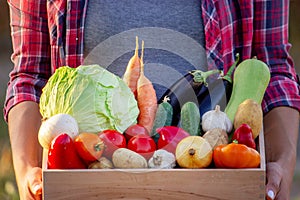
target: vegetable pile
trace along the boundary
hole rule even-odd
[[[160,101],[156,102],[156,94],[151,82],[144,73],[144,43],[143,40],[141,54],[139,58],[138,38],[136,38],[136,47],[134,55],[130,60],[123,77],[119,78],[98,65],[80,66],[75,69],[64,67],[57,69],[43,90],[40,103],[41,113],[44,119],[39,132],[39,141],[42,147],[48,150],[48,169],[80,169],[135,168],[158,168],[162,169],[179,168],[255,168],[260,166],[260,155],[257,149],[256,141],[262,127],[262,115],[261,102],[270,78],[270,73],[268,67],[256,58],[243,61],[237,66],[237,60],[225,75],[219,70],[215,70],[204,72],[197,70],[189,73],[173,85],[166,93]],[[217,100],[209,98],[212,90],[208,90],[209,84],[214,85],[217,78],[208,78],[217,73],[223,81],[228,102],[226,107],[219,105],[223,94],[218,95]],[[232,81],[231,76],[235,69],[235,73]],[[190,96],[186,93],[195,93]]]

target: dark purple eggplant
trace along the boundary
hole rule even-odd
[[[188,72],[186,75],[181,78],[165,92],[161,99],[157,102],[160,103],[166,98],[167,98],[169,103],[172,105],[173,109],[173,116],[172,125],[178,126],[177,125],[178,123],[180,118],[180,114],[181,108],[183,104],[190,101],[196,103],[198,106],[198,99],[199,97],[204,98],[201,96],[205,96],[205,93],[208,93],[207,88],[207,78],[212,75],[215,74],[219,73],[219,74],[223,71],[219,70],[212,70],[204,72],[200,70],[195,70]]]
[[[224,110],[230,98],[232,91],[232,76],[233,72],[239,61],[239,54],[236,55],[236,60],[233,65],[232,65],[224,76],[220,76],[217,80],[209,80],[208,83],[207,89],[209,94],[205,93],[205,95],[202,95],[201,98],[198,98],[198,102],[201,116],[206,112],[214,109],[216,105],[220,106],[221,110]]]
[[[198,105],[201,117],[206,112],[215,108],[216,105],[220,105],[221,109],[225,109],[231,95],[232,89],[232,74],[236,66],[239,61],[239,55],[237,54],[235,63],[233,64],[225,75],[219,75],[219,78],[215,79],[211,78],[208,79],[209,76],[219,73],[220,74],[223,72],[219,70],[212,70],[205,72],[198,70],[191,71],[180,79],[173,85],[169,88],[159,101],[158,103],[162,102],[167,96],[168,102],[172,105],[173,109],[173,114],[172,125],[177,126],[180,120],[180,114],[181,108],[183,104],[189,101],[196,103]]]

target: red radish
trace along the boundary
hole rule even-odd
[[[100,138],[104,142],[105,148],[103,154],[103,156],[111,160],[113,152],[119,148],[125,148],[126,146],[126,140],[125,136],[121,133],[115,130],[104,130],[98,134]]]
[[[146,128],[141,125],[137,124],[135,124],[130,126],[125,130],[124,135],[127,141],[129,141],[133,136],[140,135],[148,135],[149,137],[149,134]]]
[[[149,160],[152,156],[156,149],[156,144],[154,140],[149,136],[145,135],[137,135],[133,137],[128,141],[127,148],[141,155],[147,160]]]
[[[166,150],[174,154],[175,154],[177,144],[184,138],[190,136],[190,134],[181,128],[180,127],[172,126],[165,126],[160,128],[159,128],[156,130],[159,135],[159,138],[157,144],[157,148]]]

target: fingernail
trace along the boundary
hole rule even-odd
[[[275,197],[275,195],[273,191],[271,190],[269,190],[267,194],[269,198],[273,200]]]
[[[38,184],[33,187],[33,191],[31,191],[35,194],[37,194],[37,192],[41,190],[41,186],[42,185]]]

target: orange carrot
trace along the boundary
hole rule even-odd
[[[150,133],[152,129],[156,113],[157,107],[157,102],[156,93],[154,89],[153,85],[149,79],[144,75],[144,65],[143,61],[144,47],[144,41],[142,41],[142,45],[141,64],[141,69],[139,78],[137,84],[137,99],[138,105],[140,112],[138,118],[138,124],[143,125],[149,132]]]
[[[134,93],[135,97],[137,96],[137,82],[140,75],[141,64],[140,59],[138,55],[138,47],[139,49],[138,41],[138,37],[136,37],[136,46],[134,55],[133,55],[129,61],[125,72],[123,77],[123,81],[126,83],[133,93]]]

